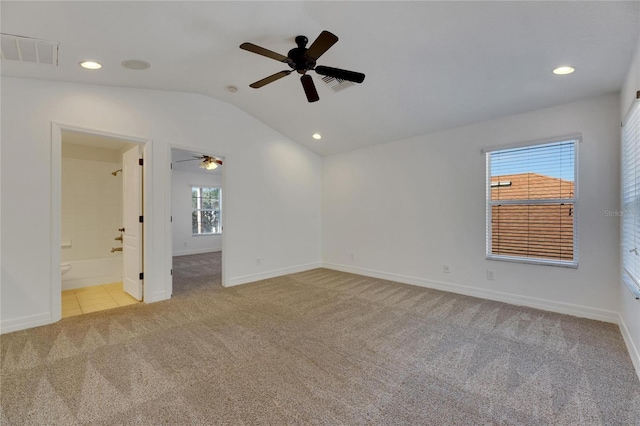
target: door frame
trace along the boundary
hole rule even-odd
[[[227,188],[227,178],[229,159],[229,155],[219,151],[219,150],[179,144],[168,144],[167,151],[167,162],[166,166],[169,171],[167,174],[166,193],[166,210],[169,216],[166,221],[167,225],[165,229],[166,250],[165,259],[169,266],[168,276],[166,282],[170,283],[167,287],[168,295],[173,295],[173,278],[171,273],[173,262],[173,233],[171,220],[173,199],[172,188],[172,149],[193,152],[200,152],[223,159],[222,179],[223,211],[221,218],[222,233],[221,246],[222,255],[221,258],[221,285],[227,288],[227,260],[226,251],[228,236],[228,230],[226,224],[226,220],[229,202],[229,198]]]
[[[143,199],[143,209],[145,217],[143,225],[143,271],[150,271],[150,252],[153,248],[152,235],[151,231],[152,215],[151,195],[152,185],[151,161],[152,157],[152,140],[135,136],[120,134],[108,131],[88,128],[53,121],[51,125],[51,198],[50,202],[51,210],[51,228],[50,255],[51,287],[50,302],[51,322],[59,321],[62,317],[61,298],[62,285],[61,270],[61,201],[62,137],[62,131],[68,131],[109,138],[141,145],[144,160],[142,193]],[[147,300],[150,295],[150,290],[147,285],[143,285],[143,300]]]

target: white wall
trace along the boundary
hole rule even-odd
[[[192,213],[192,186],[215,187],[222,188],[222,178],[220,174],[188,172],[174,168],[171,173],[172,187],[172,226],[173,234],[172,243],[174,256],[220,251],[222,247],[222,234],[193,236],[191,227]],[[222,209],[221,214],[225,215],[225,194],[222,193]]]
[[[61,235],[62,249],[61,258],[64,262],[79,260],[122,257],[122,252],[111,253],[112,247],[122,247],[122,243],[113,239],[121,234],[117,230],[123,226],[122,197],[122,174],[113,177],[112,172],[122,168],[122,162],[117,163],[70,158],[62,157],[62,172]]]
[[[327,267],[498,300],[611,321],[618,321],[619,240],[617,220],[605,216],[604,210],[616,210],[619,204],[619,96],[614,94],[587,100],[368,148],[323,158],[322,183],[322,246],[323,262]],[[579,268],[575,269],[485,260],[485,156],[481,154],[481,147],[543,139],[582,132],[583,140],[579,147],[579,248]],[[495,281],[487,281],[487,269],[495,270]],[[443,264],[450,265],[451,273],[443,273]]]
[[[211,98],[193,94],[8,78],[2,78],[1,105],[1,191],[2,259],[0,323],[3,332],[49,323],[58,319],[52,309],[52,274],[58,266],[51,263],[52,234],[56,225],[51,223],[52,141],[52,122],[151,140],[151,157],[145,157],[152,189],[146,201],[150,207],[145,213],[145,226],[150,243],[146,248],[145,295],[147,302],[169,298],[170,285],[171,249],[168,240],[170,235],[169,174],[170,144],[183,144],[223,155],[226,161],[226,185],[225,260],[226,284],[231,285],[318,266],[320,259],[320,157],[236,108]],[[34,211],[38,211],[41,219],[36,221],[31,218]]]
[[[637,373],[640,379],[640,301],[634,299],[631,294],[626,288],[624,283],[620,282],[620,308],[621,328],[631,355]],[[621,101],[620,105],[621,117],[625,114],[640,88],[640,41],[639,39],[630,67],[625,83],[621,90]]]

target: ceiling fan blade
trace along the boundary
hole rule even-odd
[[[293,71],[291,70],[286,70],[274,74],[265,78],[250,84],[250,87],[255,88],[257,89],[288,75]]]
[[[315,60],[316,60],[328,50],[332,46],[338,41],[338,37],[331,33],[327,31],[322,31],[318,37],[311,45],[306,52],[305,55]]]
[[[280,54],[264,48],[251,43],[246,42],[240,45],[241,49],[251,52],[282,62],[286,63],[290,63],[291,59],[285,56]]]
[[[193,158],[193,159],[177,160],[174,162],[181,162],[192,161],[199,160],[202,158]]]
[[[322,66],[318,66],[314,70],[319,74],[324,75],[336,78],[341,80],[345,80],[357,83],[362,83],[365,78],[365,74],[357,72],[330,67]]]
[[[319,100],[319,96],[318,94],[312,78],[310,75],[305,74],[301,78],[302,85],[304,89],[308,102],[315,102]]]

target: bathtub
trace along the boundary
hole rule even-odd
[[[115,257],[85,260],[65,261],[73,267],[69,272],[62,277],[62,290],[66,290],[122,281],[123,267],[123,259],[121,255]]]

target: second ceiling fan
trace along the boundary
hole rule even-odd
[[[257,89],[288,75],[295,70],[301,75],[301,82],[308,101],[313,102],[318,101],[319,97],[311,76],[306,73],[312,69],[319,74],[361,84],[366,76],[362,73],[324,66],[316,66],[316,61],[334,44],[338,41],[338,37],[327,31],[323,31],[309,48],[305,48],[308,42],[307,36],[296,36],[295,41],[298,47],[291,49],[286,56],[280,54],[251,43],[242,43],[239,48],[288,64],[292,70],[284,70],[253,83],[249,86]]]
[[[222,160],[218,159],[217,157],[206,155],[200,155],[198,156],[193,156],[193,159],[178,160],[175,162],[181,162],[198,160],[202,160],[199,166],[200,168],[208,170],[215,170],[218,166],[223,164]]]

